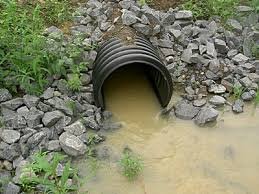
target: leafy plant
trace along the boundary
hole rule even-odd
[[[33,158],[33,159],[32,163],[28,164],[25,168],[23,172],[24,174],[25,175],[21,177],[21,185],[23,190],[26,191],[30,190],[34,190],[36,186],[40,184],[44,190],[44,193],[63,194],[65,194],[69,192],[69,191],[73,191],[78,190],[76,186],[69,185],[68,182],[69,178],[76,178],[77,176],[75,170],[71,170],[70,162],[67,162],[65,165],[61,176],[58,176],[56,171],[58,164],[64,160],[65,156],[62,155],[57,153],[54,154],[52,160],[49,162],[47,155],[47,153],[36,153]],[[27,176],[29,172],[32,176]]]
[[[251,4],[255,9],[256,12],[259,12],[259,0],[251,0]]]
[[[135,179],[135,178],[139,176],[139,175],[143,169],[143,163],[141,159],[136,155],[129,151],[125,151],[120,161],[120,165],[122,168],[122,172],[125,177],[129,180],[131,181]]]
[[[252,53],[255,58],[259,59],[259,45],[258,44],[254,44],[252,47]]]
[[[233,89],[233,94],[235,99],[240,99],[241,95],[244,93],[245,89],[244,87],[240,86],[234,86]]]
[[[190,10],[192,11],[195,19],[208,19],[212,16],[216,16],[214,15],[220,16],[224,21],[233,15],[234,15],[234,10],[233,8],[241,1],[239,0],[187,0],[182,6],[183,9]]]
[[[79,74],[73,73],[75,74],[72,74],[70,78],[69,78],[67,83],[69,88],[73,91],[80,91],[80,89],[82,85],[82,84]]]
[[[140,0],[138,1],[141,6],[148,4],[152,2],[152,0]]]

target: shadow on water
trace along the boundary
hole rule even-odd
[[[120,121],[124,121],[124,128],[111,132],[107,132],[107,139],[105,143],[100,146],[100,151],[104,146],[111,149],[109,160],[103,161],[101,165],[97,171],[96,176],[82,186],[80,192],[90,191],[91,194],[199,194],[259,194],[259,148],[259,109],[256,109],[252,104],[247,106],[244,113],[235,116],[227,106],[221,114],[216,125],[212,127],[199,128],[190,121],[185,121],[174,118],[169,122],[158,118],[157,115],[160,111],[160,106],[157,99],[147,78],[143,74],[142,70],[130,69],[117,71],[109,80],[105,87],[104,91],[107,109],[114,113],[114,119]],[[125,146],[129,146],[134,152],[139,154],[143,158],[145,165],[142,175],[135,182],[129,182],[120,173],[117,162]],[[86,162],[83,160],[76,163],[82,174],[87,173]],[[172,99],[180,98],[176,93]]]

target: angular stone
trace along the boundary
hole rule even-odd
[[[41,120],[42,120],[44,113],[44,112],[37,110],[34,106],[25,116],[25,118],[27,122],[28,127],[29,127],[33,128],[41,124]]]
[[[193,15],[191,11],[185,10],[181,10],[183,11],[179,11],[175,13],[175,19],[178,20],[191,20],[193,17]]]
[[[246,6],[237,6],[236,10],[239,12],[252,12],[254,9],[252,7]]]
[[[241,33],[243,28],[241,24],[236,20],[232,19],[228,19],[226,23],[237,32]]]
[[[18,114],[13,114],[8,117],[4,116],[4,122],[6,127],[8,127],[16,129],[20,129],[26,127],[27,125],[26,119],[22,116]]]
[[[207,102],[207,100],[205,99],[198,99],[193,101],[193,105],[197,107],[201,107],[205,105]]]
[[[174,37],[175,39],[179,39],[181,37],[182,33],[180,30],[175,29],[171,29],[170,32]]]
[[[59,110],[63,112],[67,115],[72,116],[73,114],[73,110],[71,110],[71,108],[67,105],[69,104],[62,99],[57,97],[55,97],[53,98],[48,100],[47,103]]]
[[[52,140],[48,142],[47,150],[48,149],[50,151],[60,151],[61,150],[61,146],[60,145],[59,140]]]
[[[150,27],[150,26],[140,23],[137,23],[133,25],[133,28],[140,33],[141,33],[147,36],[150,35],[151,35],[152,31]]]
[[[210,69],[213,73],[217,73],[221,68],[221,67],[220,63],[218,59],[213,59],[212,61],[211,59],[209,66],[209,71]]]
[[[91,116],[87,117],[82,118],[84,119],[84,123],[86,126],[87,127],[88,127],[95,130],[99,130],[100,128],[100,127],[96,121],[94,116]]]
[[[206,48],[207,46],[207,55],[208,55],[213,58],[216,58],[217,56],[217,51],[216,51],[214,43],[207,41]]]
[[[39,131],[41,132],[36,133],[29,138],[27,142],[27,145],[32,149],[36,147],[44,138],[45,136],[46,138],[46,133],[42,132],[44,131]]]
[[[225,104],[226,102],[225,98],[221,96],[215,95],[208,101],[213,105],[217,106],[221,106]]]
[[[4,188],[3,193],[4,194],[19,194],[21,189],[19,186],[14,184],[15,183],[9,182],[7,186]]]
[[[243,112],[244,102],[242,100],[238,99],[239,100],[236,100],[232,106],[232,108],[233,112],[238,113],[239,113]]]
[[[17,142],[20,138],[20,132],[15,130],[4,129],[1,133],[0,131],[0,138],[5,142],[9,144],[11,144]]]
[[[41,96],[43,99],[47,100],[53,97],[54,97],[54,90],[55,92],[54,88],[47,88],[47,90],[45,90]]]
[[[24,95],[23,97],[25,105],[29,108],[34,107],[36,107],[38,103],[40,100],[41,99],[35,96],[29,95]]]
[[[226,54],[228,52],[228,48],[225,41],[224,41],[220,39],[215,39],[215,47],[219,53],[224,54]]]
[[[24,104],[24,102],[23,98],[16,98],[5,102],[1,104],[2,107],[7,108],[13,110],[15,110],[20,107]]]
[[[185,49],[182,54],[181,59],[183,61],[187,63],[191,63],[190,58],[191,60],[192,53],[192,49]]]
[[[208,123],[216,121],[219,114],[219,112],[213,108],[208,106],[206,106],[202,108],[196,117],[194,121],[195,121],[196,124],[200,126],[203,126]]]
[[[249,92],[245,92],[241,95],[241,99],[245,101],[250,101],[255,97]]]
[[[162,18],[162,23],[164,26],[168,26],[173,24],[175,20],[175,16],[174,13],[170,12],[168,12],[164,14]]]
[[[125,10],[124,9],[122,14],[121,18],[122,16],[122,21],[124,25],[129,25],[127,26],[135,24],[137,21],[137,17],[135,13],[131,11]]]
[[[49,112],[45,113],[42,119],[42,121],[44,125],[44,126],[49,127],[53,126],[58,121],[65,115],[59,111],[51,111],[53,112]]]
[[[212,84],[211,86],[210,84],[208,91],[211,93],[217,94],[221,94],[226,92],[226,89],[223,85],[219,84]]]
[[[247,77],[245,77],[239,80],[242,85],[246,88],[250,87],[251,86],[253,82]]]
[[[63,132],[59,138],[60,143],[61,147],[64,151],[67,154],[71,156],[75,156],[83,155],[86,151],[86,145],[77,137],[67,132]]]
[[[86,129],[82,122],[79,120],[74,123],[70,125],[65,127],[64,129],[65,131],[70,133],[71,134],[76,135],[74,136],[78,136],[86,132]]]
[[[176,104],[175,107],[175,113],[176,117],[181,118],[179,119],[189,120],[193,119],[198,113],[200,110],[200,108],[198,107],[193,106],[192,103],[189,102],[185,100],[182,100]]]
[[[232,58],[238,54],[238,50],[234,49],[230,50],[229,50],[227,54],[228,58],[232,59]]]
[[[241,63],[245,63],[250,59],[244,55],[240,53],[238,54],[232,58],[233,62],[238,65],[243,64]]]
[[[12,99],[12,96],[10,92],[6,89],[0,89],[0,103],[7,101]]]
[[[226,88],[226,91],[230,92],[234,91],[233,90],[234,85],[230,82],[224,79],[222,79],[221,84],[222,85]]]
[[[21,149],[19,144],[17,143],[16,143],[9,145],[5,146],[3,150],[1,151],[0,152],[0,159],[4,159],[10,161],[12,161],[21,155]]]
[[[255,72],[256,70],[255,66],[250,63],[247,63],[239,65],[245,70],[248,72]]]

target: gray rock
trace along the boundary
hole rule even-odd
[[[48,149],[50,151],[61,151],[61,147],[59,141],[60,140],[52,140],[48,142],[47,150]]]
[[[55,97],[50,99],[46,102],[50,105],[53,106],[57,109],[63,112],[67,115],[72,116],[73,114],[73,110],[68,106],[68,102],[66,102],[62,99],[58,97]],[[66,100],[69,101],[73,101],[71,100]]]
[[[41,124],[41,121],[43,117],[44,113],[44,112],[37,110],[34,106],[25,116],[26,121],[28,126],[29,127],[33,128]]]
[[[8,185],[7,184],[3,191],[3,194],[19,194],[21,189],[20,187],[11,182],[9,182]]]
[[[105,31],[107,31],[111,26],[112,25],[111,22],[102,22],[100,25],[100,30]]]
[[[201,107],[205,105],[207,102],[207,100],[205,99],[198,99],[193,101],[193,105],[197,107]]]
[[[211,86],[210,84],[208,91],[211,93],[217,94],[221,94],[226,92],[226,89],[223,85],[219,84],[212,84]]]
[[[26,116],[28,114],[29,110],[27,107],[28,106],[23,106],[17,109],[17,113],[22,116]]]
[[[133,1],[129,0],[123,0],[119,2],[119,5],[122,6],[120,7],[124,9],[128,9],[132,6],[130,5],[133,5]]]
[[[215,47],[219,53],[224,54],[226,54],[228,52],[228,48],[225,41],[224,41],[220,39],[215,39]]]
[[[7,101],[12,99],[12,96],[10,92],[6,89],[0,89],[0,103]]]
[[[256,70],[255,66],[250,63],[247,63],[239,65],[245,70],[248,72],[255,72]]]
[[[8,116],[4,116],[4,122],[6,127],[8,127],[16,129],[20,129],[26,127],[27,125],[26,119],[22,116],[18,114],[11,114]]]
[[[238,113],[239,113],[243,112],[244,102],[242,100],[238,99],[239,100],[236,100],[232,106],[232,108],[233,112]]]
[[[146,25],[141,23],[137,23],[133,25],[133,28],[140,33],[141,33],[147,36],[150,35],[151,35],[152,30],[151,29],[149,25]]]
[[[95,130],[99,130],[100,128],[100,127],[96,121],[95,118],[95,116],[88,116],[90,117],[84,117],[84,119],[83,117],[84,123],[86,126],[87,127],[88,127]]]
[[[135,24],[137,21],[137,17],[135,13],[131,11],[125,10],[124,9],[122,14],[121,18],[122,16],[122,21],[124,25],[129,25],[127,26]]]
[[[37,108],[42,111],[44,112],[48,112],[52,110],[52,108],[48,105],[42,102],[39,102]]]
[[[236,10],[239,12],[252,12],[254,9],[252,7],[246,6],[237,6]]]
[[[70,133],[71,134],[76,135],[74,136],[79,136],[87,131],[86,130],[86,129],[82,122],[79,120],[70,125],[65,127],[64,129],[65,131]]]
[[[225,98],[221,96],[215,95],[209,100],[210,103],[216,106],[221,106],[225,104],[226,102]]]
[[[207,41],[206,47],[207,51],[207,55],[208,55],[213,58],[216,58],[217,56],[217,51],[216,51],[214,43]]]
[[[146,24],[146,25],[150,24],[150,23],[147,17],[143,14],[141,17],[141,22],[142,24]]]
[[[6,160],[4,160],[3,165],[5,169],[10,171],[14,169],[13,168],[12,163]]]
[[[76,156],[83,155],[86,151],[86,145],[77,137],[67,132],[63,132],[59,138],[60,143],[61,147],[65,153],[71,156]]]
[[[36,147],[36,145],[37,147],[39,143],[47,136],[46,133],[43,132],[43,131],[39,131],[41,132],[36,133],[30,137],[27,141],[28,148],[29,147],[32,149]]]
[[[208,71],[207,70],[205,74],[208,79],[215,80],[219,80],[220,77],[215,73],[209,70]]]
[[[200,110],[200,108],[198,107],[193,106],[191,102],[184,100],[182,100],[176,104],[175,107],[175,113],[176,117],[181,118],[179,119],[189,120],[193,119],[198,113]]]
[[[168,12],[164,14],[162,18],[162,23],[164,26],[168,26],[173,24],[175,20],[175,16],[174,13],[170,12]]]
[[[253,93],[248,92],[244,92],[241,96],[241,99],[245,101],[250,101],[255,97],[251,94]]]
[[[49,127],[50,127],[57,123],[57,121],[58,121],[65,115],[59,111],[51,111],[53,112],[49,112],[45,113],[42,119],[42,121],[44,125],[44,126]]]
[[[235,64],[239,65],[245,63],[250,59],[244,55],[240,53],[236,55],[232,58],[232,59]]]
[[[62,30],[61,30],[55,26],[52,26],[50,27],[46,29],[45,28],[44,35],[46,35],[50,37],[50,38],[60,40],[63,35],[63,34]]]
[[[5,188],[7,184],[8,184],[12,177],[10,172],[6,170],[0,170],[0,188]]]
[[[29,108],[34,107],[36,107],[38,103],[40,100],[41,99],[35,96],[29,95],[24,95],[23,97],[25,105]]]
[[[209,66],[209,71],[210,69],[213,73],[217,73],[221,68],[221,67],[220,63],[218,59],[213,59],[212,61],[211,59]]]
[[[203,126],[208,123],[216,121],[219,114],[219,112],[213,108],[209,106],[206,106],[202,108],[196,117],[194,121],[195,121],[196,124],[200,126]]]
[[[5,108],[12,109],[10,110],[15,110],[20,107],[24,104],[24,102],[23,98],[17,98],[10,100],[2,103],[1,106]]]
[[[191,63],[190,58],[191,60],[192,53],[192,49],[185,49],[182,54],[181,59],[183,61],[187,63]]]
[[[17,142],[20,138],[20,132],[15,130],[4,129],[1,133],[0,131],[0,138],[5,142],[9,144],[11,144]]]
[[[158,41],[158,45],[163,48],[173,48],[173,44],[172,41],[171,41],[167,39],[159,39]]]
[[[182,34],[181,30],[173,29],[171,29],[170,32],[173,36],[175,39],[179,39],[180,38]]]
[[[246,88],[250,87],[251,86],[253,82],[247,77],[245,77],[239,80],[242,85]]]
[[[191,20],[193,17],[193,15],[191,11],[185,10],[181,10],[183,11],[179,11],[175,13],[175,19],[178,20]]]
[[[47,90],[45,90],[41,96],[43,99],[47,100],[53,97],[54,97],[54,90],[55,92],[54,88],[47,88]]]
[[[232,19],[228,19],[226,23],[237,32],[241,33],[243,28],[241,24],[236,20]]]
[[[19,144],[17,143],[16,143],[9,145],[5,146],[3,150],[1,151],[0,152],[0,159],[4,159],[10,161],[12,161],[17,158],[21,155],[21,149]]]
[[[232,59],[232,58],[238,54],[238,50],[234,49],[230,50],[229,50],[227,54],[228,58]]]

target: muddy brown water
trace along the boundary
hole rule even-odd
[[[227,107],[221,114],[216,125],[212,127],[198,127],[191,121],[185,121],[174,118],[168,121],[159,119],[158,114],[160,110],[160,106],[147,79],[138,71],[128,72],[120,72],[114,75],[109,81],[105,88],[105,96],[107,109],[113,112],[115,119],[124,122],[124,128],[114,131],[108,132],[106,141],[102,146],[110,146],[113,150],[111,159],[107,161],[103,161],[99,167],[95,176],[85,181],[80,190],[80,193],[84,193],[88,190],[90,194],[259,194],[259,109],[256,109],[252,104],[246,105],[244,114],[234,115]],[[135,181],[131,182],[121,175],[117,160],[121,155],[122,151],[125,146],[129,146],[132,150],[143,158],[144,164],[144,168],[143,172]],[[83,160],[77,163],[79,169],[82,174],[87,174],[88,170],[85,161]],[[179,98],[177,94],[174,94],[172,104]]]

